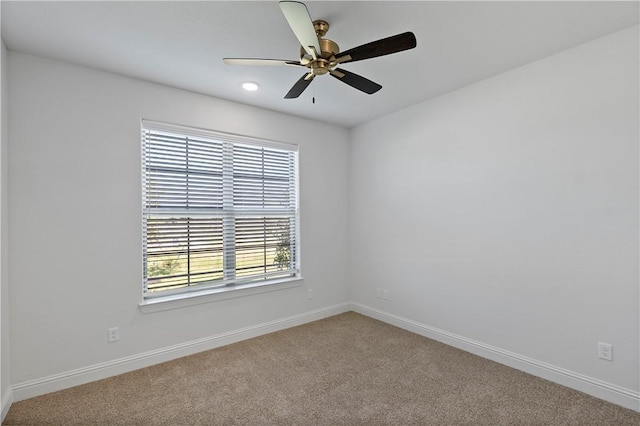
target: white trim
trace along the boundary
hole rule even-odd
[[[152,218],[172,218],[177,215],[201,218],[240,217],[240,218],[249,217],[273,217],[277,218],[282,217],[288,218],[297,214],[297,208],[266,207],[262,209],[235,208],[230,207],[223,210],[218,210],[196,211],[185,208],[179,209],[161,209],[153,208],[143,209],[145,214]]]
[[[141,121],[141,128],[154,131],[158,131],[170,133],[175,133],[195,137],[202,137],[206,139],[210,139],[222,142],[229,142],[247,145],[298,152],[299,145],[290,143],[276,141],[244,135],[235,134],[201,128],[161,122],[143,119]]]
[[[497,362],[528,373],[630,409],[640,412],[640,392],[625,388],[597,379],[505,350],[433,327],[361,304],[352,302],[351,307],[353,311],[415,333]]]
[[[297,275],[298,271],[293,269],[283,269],[239,278],[212,280],[172,290],[162,290],[157,292],[151,291],[144,295],[144,300],[159,299],[171,299],[176,295],[183,295],[188,293],[203,294],[228,292],[261,286],[267,286],[292,281],[301,280],[301,277]]]
[[[12,388],[10,385],[3,393],[0,401],[1,407],[0,418],[0,422],[4,421],[12,404],[14,400]]]
[[[97,364],[41,378],[18,383],[13,386],[13,399],[17,401],[102,379],[204,351],[266,334],[347,312],[351,309],[349,303],[343,303],[271,321],[167,347],[102,363]]]
[[[263,293],[299,287],[303,281],[303,277],[296,277],[294,278],[286,278],[278,280],[272,280],[268,282],[261,281],[237,286],[202,289],[198,291],[184,291],[175,294],[144,299],[139,304],[139,308],[142,313],[149,313],[184,307],[241,297],[245,297]]]

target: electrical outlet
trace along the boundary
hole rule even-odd
[[[312,300],[313,298],[313,289],[308,289],[307,292],[307,298],[308,300]]]
[[[115,328],[109,328],[108,331],[108,342],[115,342],[119,340],[119,328],[117,327],[113,327]]]
[[[613,348],[611,344],[604,343],[600,342],[598,342],[598,357],[605,360],[612,361],[612,354]]]
[[[387,289],[383,289],[382,294],[383,301],[384,300],[388,300],[389,298],[389,290]]]

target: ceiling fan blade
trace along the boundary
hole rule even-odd
[[[299,61],[289,60],[270,59],[252,58],[224,58],[223,60],[225,64],[232,65],[237,65],[260,66],[303,66]]]
[[[307,7],[302,3],[294,1],[280,1],[279,5],[293,32],[306,52],[314,57],[321,52],[318,39],[310,16]]]
[[[415,48],[417,44],[415,36],[411,31],[400,34],[375,41],[341,52],[335,56],[337,63],[344,63],[362,60],[386,55],[399,52],[410,49]],[[346,58],[348,56],[351,58]]]
[[[330,71],[331,75],[337,79],[363,92],[368,94],[372,94],[376,92],[382,88],[382,86],[357,74],[345,70],[343,69],[338,68]]]
[[[300,78],[283,98],[288,99],[297,98],[309,85],[315,76],[311,73],[307,73]]]

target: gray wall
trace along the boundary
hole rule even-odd
[[[10,114],[10,169],[9,198],[11,265],[12,378],[17,399],[52,390],[47,383],[59,381],[53,388],[75,384],[64,379],[75,375],[85,380],[115,373],[109,366],[118,360],[131,360],[130,368],[139,367],[135,357],[145,353],[149,362],[161,360],[153,352],[270,322],[347,303],[347,134],[345,129],[246,106],[99,71],[9,51]],[[137,304],[141,301],[141,193],[140,122],[141,118],[300,144],[300,182],[303,285],[295,288],[152,313],[141,314]],[[107,328],[120,327],[120,342],[107,343]],[[313,289],[314,300],[306,300],[308,288]],[[106,363],[104,372],[95,371]]]
[[[11,401],[10,346],[9,288],[8,281],[8,205],[7,201],[8,193],[8,93],[7,52],[4,42],[0,39],[0,86],[0,197],[0,363],[0,403],[4,414]]]
[[[352,129],[350,149],[350,226],[351,300],[364,306],[420,324],[492,350],[516,354],[546,368],[545,364],[586,381],[597,379],[603,387],[611,383],[637,403],[639,385],[638,168],[639,113],[638,108],[638,26],[564,52],[373,121]],[[614,362],[597,359],[598,341],[614,344]],[[388,301],[377,297],[376,289],[388,290]]]

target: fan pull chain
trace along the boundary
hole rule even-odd
[[[312,99],[312,103],[315,104],[315,78],[314,81],[312,83],[312,88],[313,92]]]

